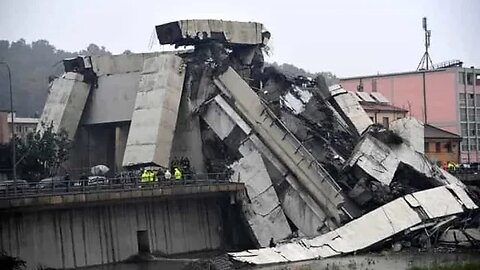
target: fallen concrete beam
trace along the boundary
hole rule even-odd
[[[245,183],[247,199],[242,200],[242,209],[244,217],[249,225],[250,231],[258,247],[265,247],[269,245],[271,239],[278,241],[286,238],[292,233],[275,191],[271,180],[260,153],[254,148],[241,145],[239,151],[243,157],[229,166],[233,172],[230,179],[231,182]],[[210,102],[202,117],[222,141],[224,140],[232,133],[238,122],[250,134],[250,129],[240,119],[233,117],[233,119],[225,112],[234,113],[225,101],[219,96],[218,96]]]
[[[214,81],[218,88],[228,96],[232,97],[235,103],[235,107],[261,139],[271,150],[288,168],[296,177],[302,186],[307,190],[309,194],[337,224],[341,224],[341,218],[342,212],[350,217],[348,210],[344,208],[344,199],[341,189],[333,179],[311,154],[281,122],[260,100],[256,94],[242,78],[230,67]]]
[[[288,188],[277,191],[278,197],[285,215],[298,227],[300,235],[314,236],[323,231],[323,229],[336,228],[335,224],[328,220],[326,215],[318,204],[299,186],[298,181],[288,170],[282,163],[252,131],[249,126],[222,97],[218,95],[210,102],[202,117],[222,141],[231,134],[237,125],[246,137],[239,149],[241,153],[247,155],[249,149],[254,149],[260,153],[267,160],[272,164],[276,173],[288,183]]]
[[[90,91],[91,86],[83,81],[84,76],[80,74],[72,72],[67,72],[60,78],[54,80],[50,88],[48,97],[39,123],[36,129],[42,132],[44,128],[41,123],[45,123],[47,126],[51,124],[53,125],[53,132],[57,133],[61,130],[67,131],[69,139],[74,139],[84,108]]]
[[[252,45],[263,44],[262,30],[263,26],[261,23],[251,22],[243,22],[216,20],[181,20],[156,26],[156,30],[158,38],[161,44],[193,45],[208,40],[215,40],[221,42],[236,44]]]
[[[434,225],[442,221],[437,219],[463,213],[464,211],[478,209],[478,207],[463,190],[456,187],[442,186],[431,189],[410,194],[390,202],[331,232],[312,239],[300,239],[293,242],[279,245],[277,247],[246,251],[229,254],[233,260],[257,265],[266,264],[288,262],[326,258],[343,254],[347,254],[363,250],[417,225],[433,221]],[[424,217],[421,213],[427,213]]]
[[[123,161],[123,166],[129,166],[145,164],[156,165],[168,167],[179,107],[185,75],[183,65],[183,61],[180,57],[173,55],[160,55],[145,60],[137,94],[134,110]]]

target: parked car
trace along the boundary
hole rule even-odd
[[[0,193],[14,193],[15,191],[23,193],[24,192],[29,188],[29,185],[27,181],[25,180],[8,180],[6,181],[0,182]]]
[[[59,177],[58,176],[54,177],[51,177],[43,179],[38,183],[38,188],[43,190],[50,189],[58,189],[65,188],[66,186],[66,182],[65,182],[63,177]]]
[[[109,184],[109,180],[106,177],[102,176],[89,176],[88,179],[88,186],[106,185]]]

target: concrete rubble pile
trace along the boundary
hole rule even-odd
[[[388,241],[418,241],[421,246],[430,241],[430,235],[440,235],[439,242],[452,243],[458,240],[467,245],[472,238],[478,237],[478,232],[463,225],[476,222],[468,216],[479,207],[470,197],[467,189],[458,179],[429,162],[423,154],[423,125],[414,119],[399,119],[389,130],[372,122],[355,98],[339,85],[327,86],[324,78],[289,77],[264,63],[263,52],[271,35],[260,23],[210,20],[184,20],[156,26],[159,43],[194,48],[170,52],[114,56],[82,57],[65,62],[66,74],[54,81],[42,118],[43,122],[53,122],[57,128],[63,128],[74,138],[81,116],[88,120],[102,118],[101,108],[84,108],[88,98],[102,98],[104,86],[125,80],[135,90],[126,93],[131,101],[124,106],[131,109],[117,120],[131,121],[122,161],[123,167],[156,166],[168,168],[173,156],[188,157],[195,173],[228,173],[230,181],[241,182],[247,186],[244,195],[239,198],[246,226],[256,249],[230,254],[232,260],[253,264],[266,264],[322,258],[364,250]]]

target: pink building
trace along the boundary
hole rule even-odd
[[[346,90],[353,91],[380,92],[395,106],[408,110],[411,115],[421,121],[462,136],[461,150],[461,162],[480,162],[480,69],[453,67],[424,71],[419,71],[344,78],[339,81]]]

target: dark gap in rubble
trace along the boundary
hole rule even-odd
[[[398,145],[403,143],[403,139],[397,134],[394,132],[390,130],[385,128],[383,125],[379,124],[373,124],[367,129],[366,133],[368,133],[382,142],[388,145]]]
[[[200,125],[203,143],[202,149],[205,159],[207,171],[209,173],[221,173],[230,172],[228,165],[239,159],[241,157],[240,153],[233,153],[229,150],[225,144],[210,128],[207,123],[205,123],[201,118]]]
[[[220,207],[221,214],[223,222],[223,239],[221,245],[221,249],[225,251],[237,251],[250,249],[255,247],[252,237],[248,231],[248,227],[244,219],[241,214],[243,209],[239,203],[231,204],[228,200],[230,199],[222,199],[223,201],[218,204],[225,207]],[[239,224],[243,224],[245,226],[239,226]]]
[[[398,197],[418,191],[424,190],[436,187],[441,185],[438,180],[433,178],[429,178],[419,172],[412,167],[406,164],[401,162],[398,167],[396,171],[393,179],[390,184],[390,188],[392,193],[395,197]]]

